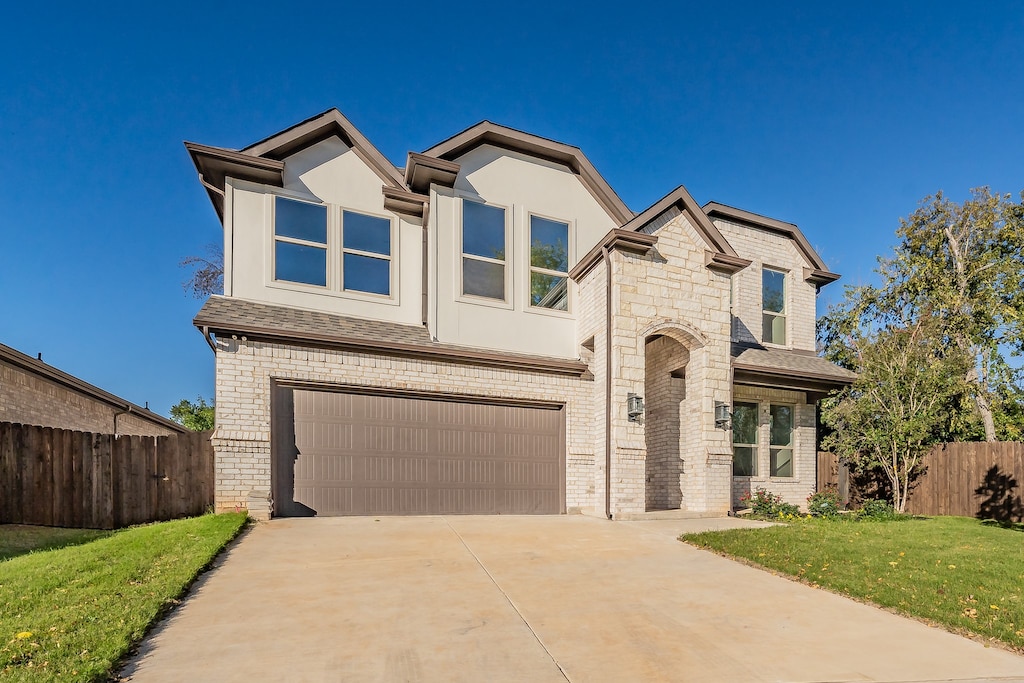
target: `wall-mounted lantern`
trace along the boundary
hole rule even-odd
[[[642,423],[642,417],[645,409],[644,405],[643,398],[633,393],[629,393],[627,396],[627,417],[630,422]]]
[[[716,401],[714,414],[715,418],[715,427],[721,429],[729,429],[732,416],[729,410],[729,404],[720,401]]]

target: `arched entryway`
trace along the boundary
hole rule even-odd
[[[704,346],[704,340],[698,333],[676,323],[662,323],[647,330],[645,336],[645,443],[646,447],[645,476],[646,489],[645,502],[647,511],[677,509],[685,509],[685,479],[688,454],[695,452],[699,438],[699,402],[687,372],[691,362],[691,354]]]

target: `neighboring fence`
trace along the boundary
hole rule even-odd
[[[0,422],[0,523],[10,523],[68,527],[113,529],[133,524],[201,514],[214,502],[213,451],[209,431],[160,437],[116,436]]]
[[[1022,500],[1021,483],[1024,479],[1024,442],[968,442],[940,444],[934,447],[924,458],[925,473],[915,480],[907,505],[907,512],[922,515],[949,515],[966,516],[1005,521],[1021,521],[1024,516],[1024,504]],[[858,498],[859,493],[855,480],[833,454],[818,452],[818,489],[828,485],[837,485],[845,501]]]

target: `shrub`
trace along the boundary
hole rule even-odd
[[[807,507],[808,511],[812,516],[819,517],[833,517],[838,515],[842,506],[842,502],[837,489],[833,486],[827,486],[824,490],[818,491],[810,495],[807,499]]]
[[[857,514],[858,518],[877,520],[897,520],[907,518],[907,516],[896,512],[890,502],[886,500],[872,499],[864,500],[861,508]]]
[[[769,492],[762,487],[758,487],[752,492],[746,492],[740,498],[740,503],[751,510],[754,516],[763,518],[796,517],[799,513],[799,508],[795,505],[784,502],[781,496]]]

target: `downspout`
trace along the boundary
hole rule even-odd
[[[128,414],[133,412],[130,404],[126,404],[125,409],[114,413],[113,418],[113,433],[115,437],[119,435],[117,427],[118,427],[118,418],[119,416]]]
[[[208,326],[204,326],[200,329],[207,343],[210,347],[212,351],[216,354],[217,348],[211,337],[211,334]]]
[[[225,192],[219,188],[211,184],[207,181],[202,173],[199,173],[198,177],[202,185],[208,189],[208,190],[217,194],[223,198],[225,198]]]
[[[422,326],[428,327],[428,297],[429,275],[428,233],[430,202],[426,200],[423,204],[422,225],[422,237],[421,250],[422,254],[421,303],[421,310]]]
[[[606,358],[605,373],[606,377],[605,388],[606,395],[605,406],[605,514],[608,519],[612,519],[611,504],[611,446],[612,442],[611,433],[612,405],[612,274],[609,248],[606,246],[601,250],[606,272],[606,340],[605,344]]]

